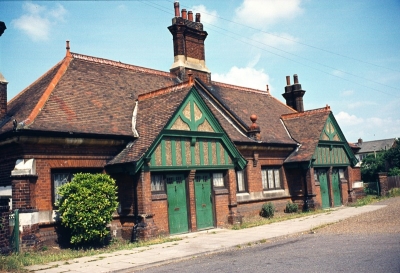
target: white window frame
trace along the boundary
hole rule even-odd
[[[245,175],[245,170],[238,170],[240,171],[236,171],[237,185],[237,192],[245,192],[247,191]]]
[[[152,174],[151,177],[151,191],[154,192],[165,192],[165,188],[164,177],[162,174]]]
[[[275,190],[282,189],[282,183],[281,179],[280,168],[274,167],[263,167],[261,170],[262,183],[264,191],[265,190]]]
[[[224,178],[224,176],[222,172],[220,173],[214,173],[212,174],[213,178],[213,186],[215,187],[222,188],[220,187],[225,187]]]

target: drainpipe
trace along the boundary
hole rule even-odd
[[[134,211],[135,217],[134,224],[131,241],[133,242],[137,242],[138,241],[137,230],[139,222],[138,207],[138,200],[137,191],[138,181],[133,175],[134,179],[134,187],[133,191],[134,197],[133,195],[134,201]]]
[[[304,203],[304,207],[303,209],[304,211],[308,211],[309,210],[308,199],[308,194],[307,177],[307,169],[309,168],[304,169],[304,164],[302,168],[303,174],[303,175],[305,186],[305,192],[304,199],[305,197]]]

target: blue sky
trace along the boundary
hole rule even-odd
[[[306,92],[304,99],[305,110],[323,107],[328,103],[349,142],[356,142],[359,137],[369,140],[400,137],[400,0],[334,0],[228,0],[224,1],[206,0],[199,1],[181,0],[179,7],[201,13],[201,20],[208,35],[205,44],[207,66],[211,71],[213,80],[264,90],[267,83],[273,96],[284,102],[282,95],[288,75],[298,74],[299,81]],[[0,38],[0,71],[8,82],[8,100],[12,98],[61,60],[65,55],[65,41],[70,39],[71,51],[79,53],[161,70],[168,71],[173,62],[172,36],[167,29],[174,15],[173,0],[144,1],[0,1],[0,20],[6,23],[7,29]]]

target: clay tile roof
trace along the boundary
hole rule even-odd
[[[21,93],[8,104],[8,114],[10,121],[0,129],[0,133],[12,129],[11,120],[15,119],[19,122],[25,121],[21,129],[32,130],[99,134],[109,135],[132,136],[131,125],[132,112],[138,95],[173,85],[179,82],[176,78],[171,78],[170,73],[159,71],[94,57],[72,53]]]
[[[175,112],[186,96],[191,88],[191,85],[185,83],[175,86],[155,91],[150,95],[146,94],[139,97],[138,104],[138,111],[137,115],[136,128],[140,136],[130,144],[112,160],[107,164],[110,165],[138,161],[145,153]]]
[[[295,141],[292,140],[281,122],[280,118],[282,114],[296,113],[296,111],[281,102],[266,92],[259,90],[231,85],[215,82],[213,82],[208,88],[217,101],[221,102],[222,106],[235,115],[241,124],[245,124],[248,129],[251,125],[250,115],[254,114],[258,117],[257,122],[261,131],[261,141],[266,143],[285,144],[295,144]],[[223,126],[232,140],[236,142],[249,141],[249,139],[244,139],[237,134],[233,132],[231,128],[227,128]],[[219,119],[218,119],[222,125],[227,122]]]
[[[321,133],[328,117],[331,112],[329,107],[324,107],[324,108],[307,111],[300,113],[296,113],[292,114],[282,115],[282,120],[286,127],[292,138],[300,144],[299,148],[290,155],[285,161],[286,163],[291,162],[298,162],[307,161],[311,160],[314,152],[318,144]]]

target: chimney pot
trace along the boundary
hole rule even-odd
[[[294,79],[294,84],[298,84],[299,83],[298,79],[298,75],[296,74],[295,73],[293,77]]]
[[[286,81],[288,87],[290,84],[290,76],[286,76]]]
[[[71,55],[70,50],[70,41],[67,40],[66,43],[66,56],[70,56]]]
[[[182,9],[182,18],[187,20],[187,13],[186,9]]]
[[[188,19],[189,21],[193,21],[193,13],[194,12],[190,11],[188,13]]]
[[[195,19],[197,23],[200,23],[200,15],[201,17],[200,13],[196,13],[196,18]]]
[[[179,12],[179,1],[175,1],[174,3],[175,17],[179,17],[180,13]]]
[[[363,141],[362,138],[359,138],[358,141],[358,145],[362,145]]]

